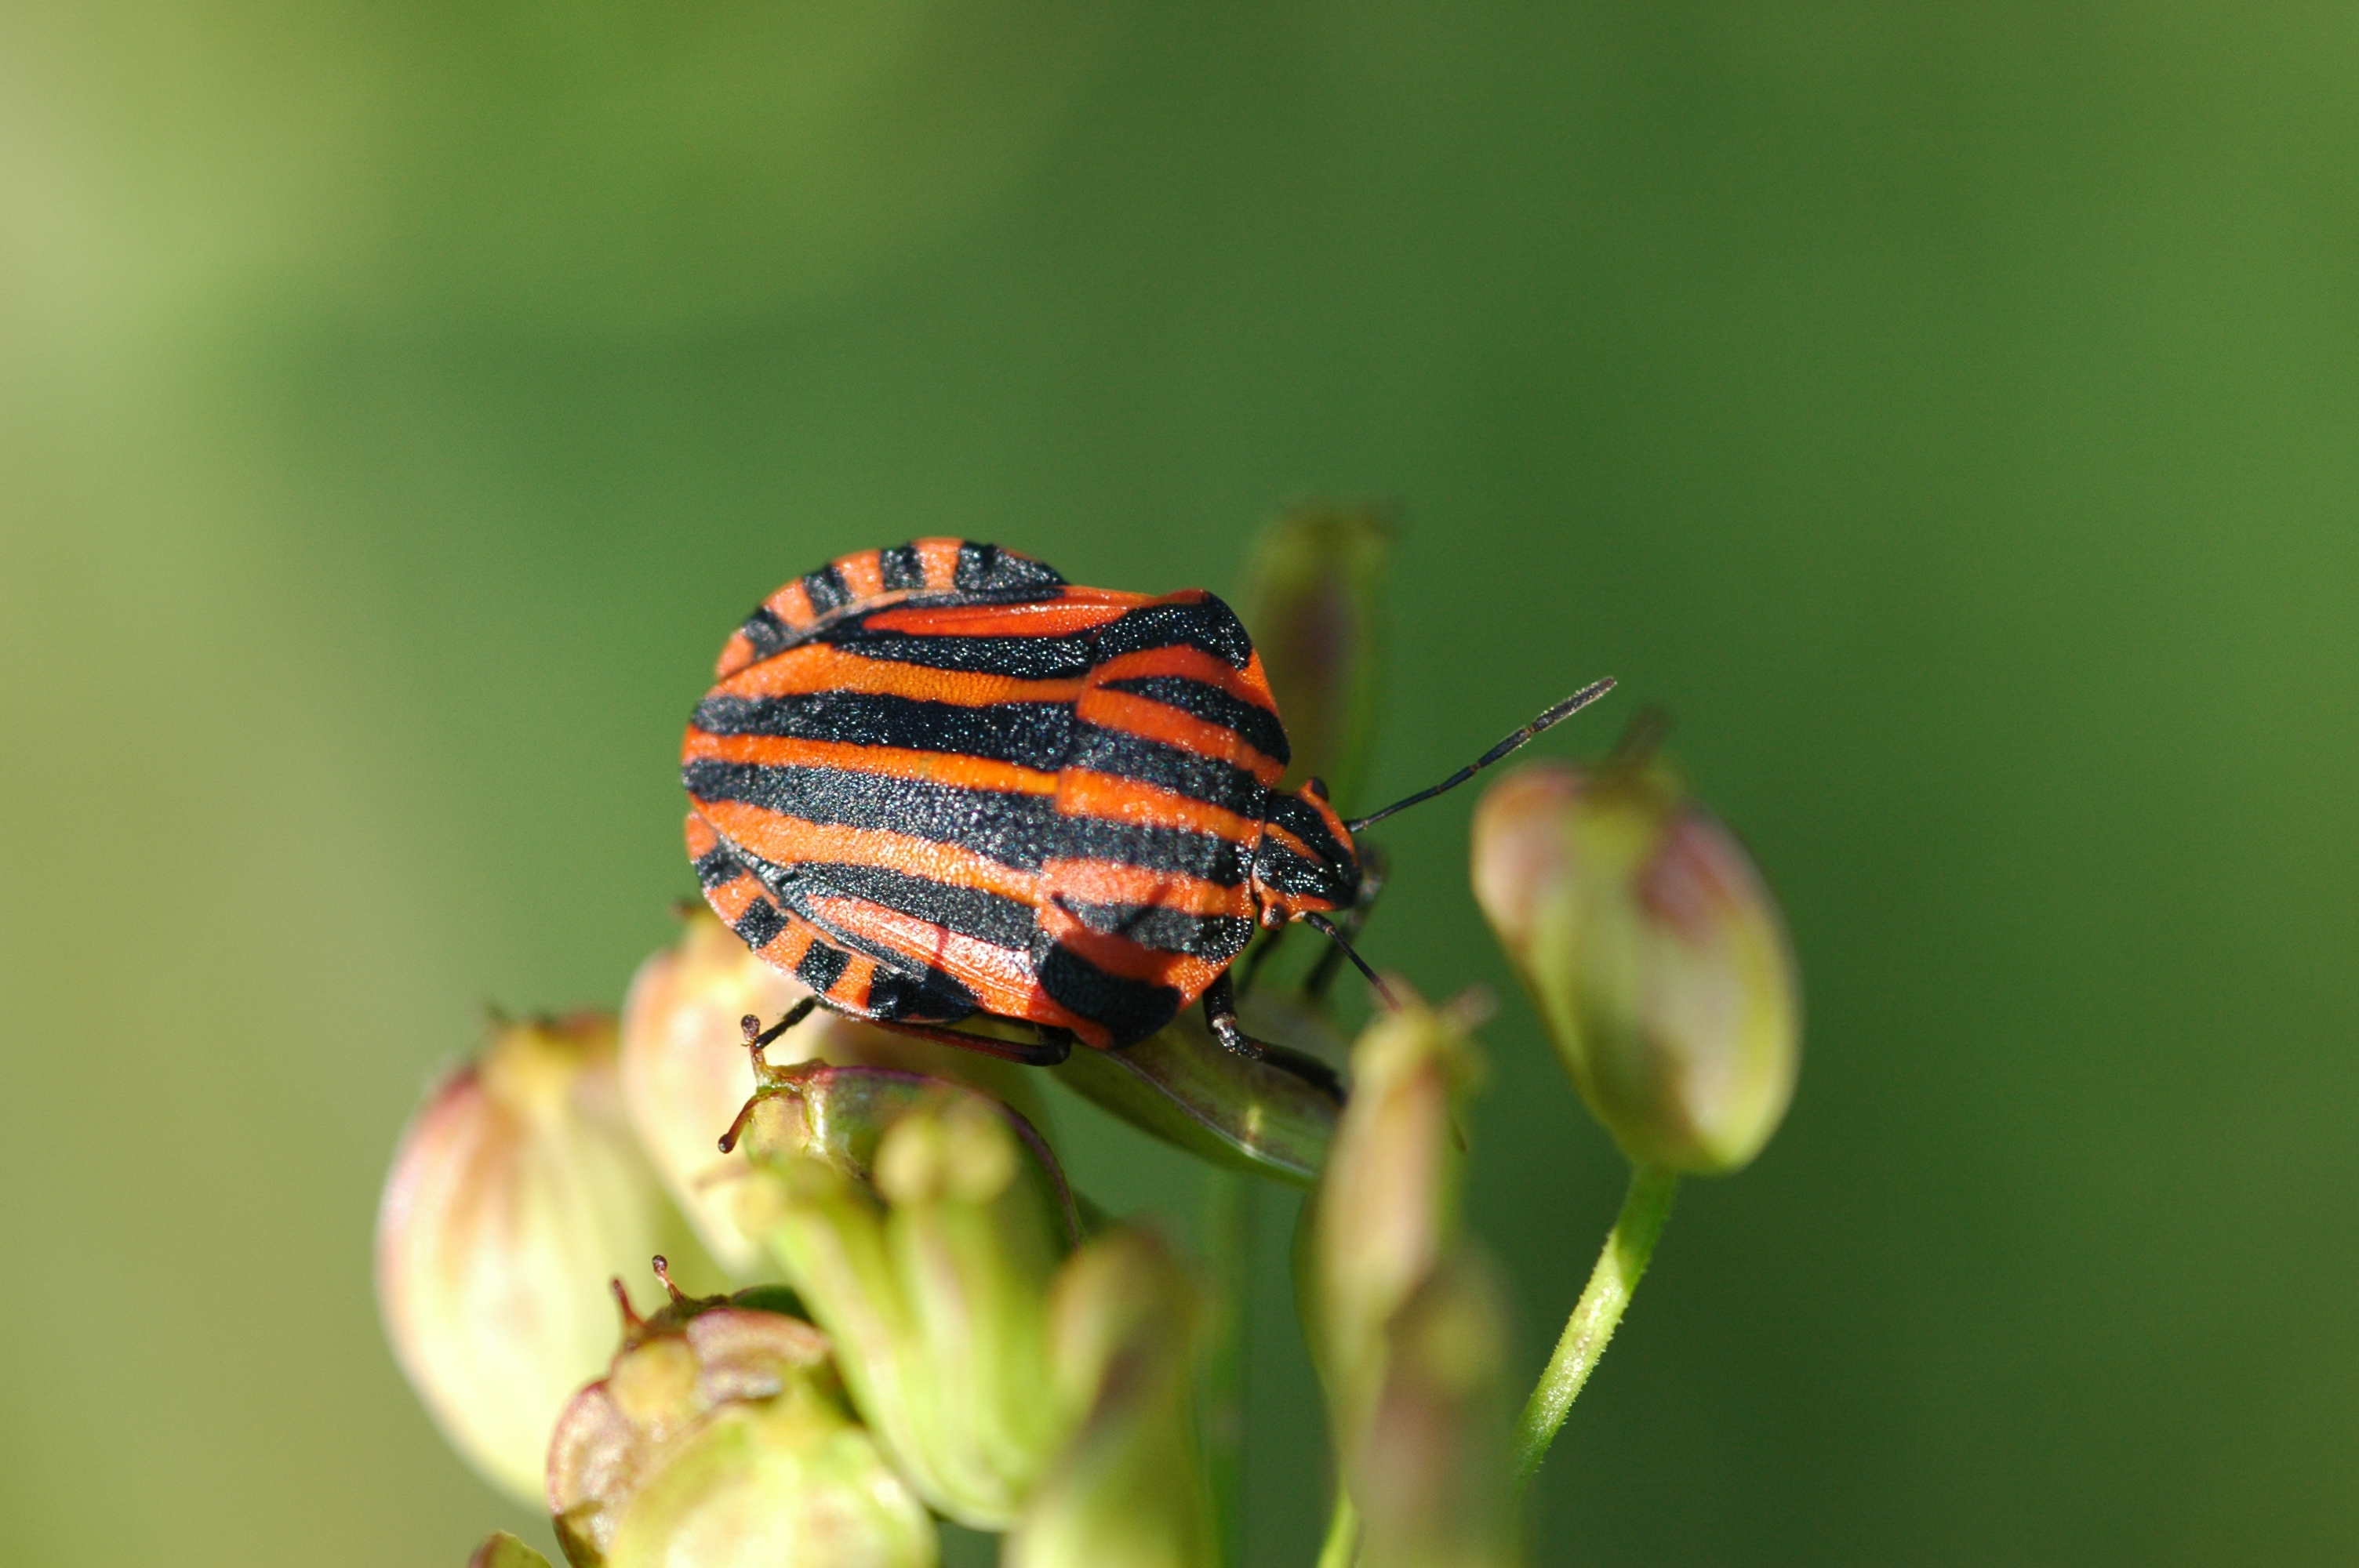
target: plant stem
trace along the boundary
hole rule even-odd
[[[1359,1520],[1348,1489],[1339,1483],[1328,1533],[1317,1562],[1317,1568],[1353,1568],[1356,1556]]]
[[[1246,1315],[1251,1309],[1252,1268],[1257,1217],[1257,1184],[1254,1178],[1223,1167],[1206,1168],[1202,1237],[1210,1264],[1212,1291],[1201,1375],[1201,1421],[1206,1464],[1223,1550],[1223,1560],[1233,1564],[1243,1562],[1245,1403],[1248,1372]]]
[[[1518,1479],[1527,1481],[1540,1465],[1576,1398],[1606,1347],[1645,1271],[1666,1220],[1678,1186],[1677,1174],[1634,1164],[1625,1200],[1591,1275],[1522,1416],[1515,1440]]]

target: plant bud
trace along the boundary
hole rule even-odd
[[[1349,1467],[1365,1433],[1386,1379],[1386,1326],[1450,1251],[1458,1232],[1462,1157],[1453,1121],[1454,1107],[1479,1074],[1476,1050],[1465,1032],[1462,1008],[1431,1011],[1396,980],[1404,1006],[1375,1018],[1353,1048],[1354,1087],[1313,1197],[1305,1211],[1297,1254],[1303,1323],[1327,1397],[1337,1451]]]
[[[1212,1568],[1219,1561],[1218,1535],[1197,1437],[1190,1370],[1198,1314],[1192,1288],[1165,1249],[1145,1233],[1117,1227],[1069,1260],[1051,1288],[1049,1318],[1052,1396],[1065,1414],[1071,1434],[1006,1541],[1002,1568]]]
[[[1509,1453],[1505,1313],[1494,1277],[1468,1247],[1460,1246],[1441,1260],[1385,1327],[1387,1370],[1349,1482],[1362,1519],[1361,1568],[1507,1568],[1521,1561],[1517,1503]]]
[[[1048,1281],[1079,1227],[1067,1190],[1044,1141],[1004,1105],[969,1090],[877,1070],[808,1065],[775,1072],[744,1118],[742,1138],[753,1169],[739,1189],[739,1222],[759,1236],[836,1347],[837,1364],[858,1411],[910,1484],[931,1508],[973,1529],[1006,1530],[1057,1446],[1063,1423],[1049,1386],[1043,1318]]]
[[[538,1500],[550,1424],[574,1391],[604,1363],[613,1340],[607,1281],[664,1251],[699,1281],[718,1277],[634,1140],[619,1099],[614,1022],[604,1015],[587,1014],[502,1026],[480,1059],[445,1082],[403,1135],[384,1194],[376,1237],[376,1281],[388,1337],[406,1373],[452,1444],[484,1475],[520,1498]]]
[[[1254,552],[1244,598],[1245,615],[1286,726],[1293,754],[1288,781],[1318,775],[1337,801],[1353,801],[1375,730],[1382,680],[1382,595],[1395,529],[1376,508],[1314,504],[1294,508],[1266,528]]]
[[[1742,846],[1660,763],[1640,760],[1588,770],[1551,762],[1513,772],[1486,793],[1474,816],[1473,863],[1475,894],[1522,975],[1577,1088],[1633,1162],[1676,1173],[1723,1173],[1747,1164],[1777,1129],[1790,1098],[1799,1058],[1799,982],[1779,911]]]
[[[582,1390],[562,1414],[549,1449],[548,1495],[561,1545],[575,1568],[931,1568],[938,1550],[932,1521],[845,1411],[830,1368],[826,1337],[801,1319],[757,1307],[758,1290],[733,1299],[679,1297],[649,1320],[626,1313],[624,1344],[604,1379]]]
[[[1198,1011],[1191,1008],[1151,1038],[1119,1051],[1076,1050],[1054,1071],[1066,1086],[1133,1126],[1215,1163],[1302,1186],[1310,1186],[1325,1160],[1340,1110],[1341,1095],[1322,1062],[1304,1053],[1295,1066],[1241,1057],[1218,1044]],[[1277,1004],[1256,995],[1246,1000],[1246,1026],[1283,1040],[1323,1041],[1331,1027],[1308,1009],[1295,1008],[1275,1017]]]
[[[632,983],[622,1015],[624,1090],[631,1119],[671,1195],[731,1276],[743,1281],[761,1277],[768,1262],[758,1242],[736,1227],[728,1184],[741,1167],[718,1156],[713,1141],[745,1103],[750,1087],[740,1022],[748,1014],[769,1022],[810,994],[805,986],[763,961],[706,908],[686,913],[679,938],[644,961]],[[895,1068],[961,1080],[1015,1107],[1036,1125],[1046,1124],[1040,1088],[1022,1067],[975,1053],[904,1037],[821,1010],[771,1044],[768,1054],[782,1065],[810,1059]]]
[[[468,1568],[552,1568],[546,1557],[514,1535],[505,1530],[494,1530],[471,1556]]]

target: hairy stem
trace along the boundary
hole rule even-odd
[[[1627,1193],[1589,1280],[1521,1418],[1515,1441],[1518,1479],[1527,1480],[1539,1466],[1575,1400],[1605,1349],[1644,1272],[1667,1218],[1679,1183],[1676,1173],[1634,1165]]]

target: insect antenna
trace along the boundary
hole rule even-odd
[[[1454,788],[1562,720],[1569,718],[1614,688],[1615,680],[1609,677],[1586,686],[1503,740],[1480,757],[1437,784],[1366,816],[1344,822],[1345,828],[1354,835],[1383,819]]]
[[[1376,973],[1352,946],[1343,932],[1333,924],[1319,914],[1307,912],[1297,918],[1330,938],[1370,982],[1388,1011],[1397,1012],[1401,1010],[1398,1001]]]

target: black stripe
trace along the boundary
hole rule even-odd
[[[785,914],[766,899],[756,897],[746,907],[732,927],[749,947],[757,949],[766,945],[787,928],[788,922]]]
[[[842,949],[814,938],[794,970],[796,977],[816,992],[825,992],[835,984],[849,965],[851,956]]]
[[[974,707],[921,700],[884,694],[827,691],[752,698],[721,695],[709,696],[699,705],[693,723],[709,734],[783,737],[973,756],[1052,773],[1063,765],[1072,740],[1071,708],[1062,703],[1010,702]]]
[[[805,593],[815,612],[824,614],[851,602],[853,597],[835,566],[832,564],[801,579]]]
[[[1281,763],[1291,762],[1290,748],[1278,714],[1204,682],[1180,676],[1141,676],[1106,682],[1105,689],[1137,695],[1234,731],[1257,751]]]
[[[1334,863],[1352,858],[1331,832],[1324,817],[1297,794],[1272,792],[1263,808],[1263,819],[1290,832],[1301,840],[1315,860]]]
[[[925,587],[923,566],[918,551],[912,543],[880,550],[879,567],[883,586],[889,590],[914,589]]]
[[[1252,820],[1260,820],[1266,790],[1251,773],[1231,762],[1201,755],[1123,730],[1087,724],[1076,724],[1067,765],[1140,782],[1228,809]]]
[[[701,888],[709,889],[724,884],[741,873],[745,869],[725,846],[720,846],[691,862]]]
[[[874,1017],[890,1020],[901,1019],[949,1023],[966,1018],[977,1011],[979,1000],[973,991],[951,975],[929,966],[920,978],[890,967],[879,966],[871,981],[868,1010]]]
[[[1223,601],[1210,595],[1195,602],[1148,605],[1131,611],[1098,629],[1096,636],[1098,662],[1141,650],[1180,645],[1192,646],[1242,670],[1250,663],[1254,647],[1242,623]]]
[[[813,823],[880,830],[954,845],[1017,869],[1037,870],[1052,838],[1067,832],[1049,797],[972,789],[845,770],[760,765],[697,759],[683,766],[683,784],[696,800],[741,802]]]
[[[1147,871],[1174,872],[1223,886],[1242,886],[1245,879],[1245,857],[1237,846],[1214,835],[1081,816],[1060,818],[1049,859],[1063,860],[1103,860]]]
[[[767,657],[787,646],[791,637],[791,632],[771,610],[765,606],[756,609],[741,625],[740,632],[754,647],[757,657]]]
[[[1123,938],[1155,951],[1186,955],[1221,963],[1242,952],[1256,928],[1251,921],[1234,916],[1202,915],[1156,905],[1090,903],[1060,897],[1057,904],[1093,931]]]
[[[865,658],[942,670],[982,673],[1025,679],[1074,678],[1086,674],[1092,666],[1092,640],[1086,635],[1040,636],[932,636],[870,629],[858,618],[821,633],[820,640]]]
[[[969,592],[992,593],[1057,589],[1066,585],[1062,576],[1045,564],[1004,551],[995,545],[964,540],[961,543],[953,584],[958,589]]]
[[[1066,1009],[1106,1028],[1115,1047],[1135,1044],[1161,1029],[1176,1016],[1184,1000],[1177,989],[1109,974],[1079,954],[1053,942],[1037,956],[1037,972],[1043,990]]]
[[[854,898],[904,913],[963,935],[1020,953],[1029,950],[1037,933],[1034,910],[1027,903],[983,890],[912,875],[886,868],[854,863],[801,862],[777,868],[762,880],[799,910],[806,900],[839,896]]]

